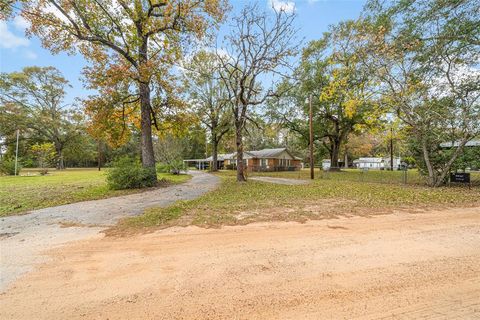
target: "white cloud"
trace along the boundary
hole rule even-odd
[[[274,10],[278,12],[281,11],[283,11],[287,13],[291,13],[295,11],[295,3],[294,1],[284,0],[269,0],[269,6]]]
[[[34,51],[28,50],[26,50],[24,54],[25,58],[32,60],[38,59],[37,58],[38,56],[37,55]]]
[[[13,24],[16,29],[23,31],[29,27],[30,27],[30,23],[25,19],[22,17],[17,15],[13,20]]]
[[[25,47],[29,46],[29,40],[24,37],[20,37],[14,34],[10,31],[6,22],[4,21],[0,21],[0,47],[8,49],[14,49],[18,47]]]

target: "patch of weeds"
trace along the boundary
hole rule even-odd
[[[142,216],[129,218],[125,220],[125,224],[129,226],[141,227],[160,226],[166,224],[171,221],[179,218],[182,214],[184,210],[180,203],[166,208],[148,208]]]

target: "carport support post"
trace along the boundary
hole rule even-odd
[[[312,94],[310,94],[309,97],[309,138],[310,168],[310,178],[314,180],[314,170],[313,141],[313,121],[312,100]]]

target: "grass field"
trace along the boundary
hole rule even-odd
[[[343,169],[338,172],[325,172],[316,168],[314,173],[316,178],[320,179],[341,181],[364,182],[399,184],[417,185],[422,186],[426,185],[426,177],[421,175],[416,169],[411,169],[406,172],[402,171],[394,171],[374,170],[364,171],[357,169]],[[283,172],[267,172],[259,173],[255,172],[249,174],[252,176],[267,176],[300,179],[310,179],[310,173],[309,169],[304,169],[299,171]],[[480,186],[480,172],[471,172],[471,182],[473,186]]]
[[[124,220],[119,227],[132,228],[193,224],[207,227],[212,226],[244,224],[256,221],[287,220],[304,221],[310,219],[331,218],[348,215],[370,215],[388,213],[394,210],[410,209],[421,210],[458,205],[467,206],[480,204],[480,188],[433,188],[414,185],[371,183],[338,179],[333,173],[329,179],[317,179],[306,185],[280,185],[251,180],[243,184],[236,183],[233,170],[217,173],[222,179],[222,184],[218,189],[195,200],[180,202],[168,208],[149,208],[144,215]],[[300,172],[264,173],[259,175],[295,178],[299,179],[308,178],[308,169]]]
[[[21,213],[29,210],[42,208],[87,200],[97,199],[139,192],[141,190],[111,190],[107,187],[105,176],[106,170],[99,171],[96,169],[69,169],[61,171],[51,170],[48,175],[42,176],[34,169],[27,169],[22,171],[22,175],[17,177],[7,176],[0,176],[0,216],[4,216]],[[166,179],[168,183],[180,183],[190,179],[189,175],[158,174],[158,179]]]

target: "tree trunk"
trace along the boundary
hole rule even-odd
[[[454,153],[449,160],[438,177],[438,178],[434,186],[437,187],[441,186],[450,170],[450,169],[454,162],[462,152],[464,147],[468,140],[468,138],[464,138],[456,149]]]
[[[244,182],[246,181],[244,173],[243,154],[243,139],[242,124],[238,121],[235,122],[236,130],[236,138],[237,160],[237,182]]]
[[[144,168],[149,168],[151,172],[149,174],[148,179],[154,182],[158,179],[156,177],[155,166],[155,162],[153,146],[152,135],[152,126],[150,104],[150,89],[148,83],[139,82],[139,87],[141,110],[141,156],[142,164]]]
[[[59,144],[56,144],[55,147],[56,152],[57,156],[57,163],[56,168],[57,170],[61,170],[65,169],[63,155],[63,146]]]
[[[60,170],[64,170],[65,168],[63,154],[63,150],[60,151],[59,160],[59,168]]]
[[[431,163],[430,160],[427,144],[424,137],[421,137],[422,144],[422,148],[423,156],[428,173],[428,185],[433,187],[436,183],[436,175]]]
[[[142,166],[147,169],[149,169],[146,178],[152,185],[156,183],[157,179],[155,167],[155,160],[153,147],[152,134],[151,104],[150,95],[150,77],[141,73],[144,72],[145,65],[148,61],[148,38],[143,36],[141,30],[139,30],[139,37],[143,37],[141,45],[139,49],[139,68],[140,72],[139,76],[139,89],[141,113],[141,154]]]
[[[98,143],[97,157],[98,171],[101,171],[102,161],[102,149],[101,140],[99,140]]]
[[[332,139],[331,150],[331,165],[330,170],[333,171],[338,171],[339,169],[339,159],[340,145],[341,141],[338,139],[334,139],[336,138]]]

